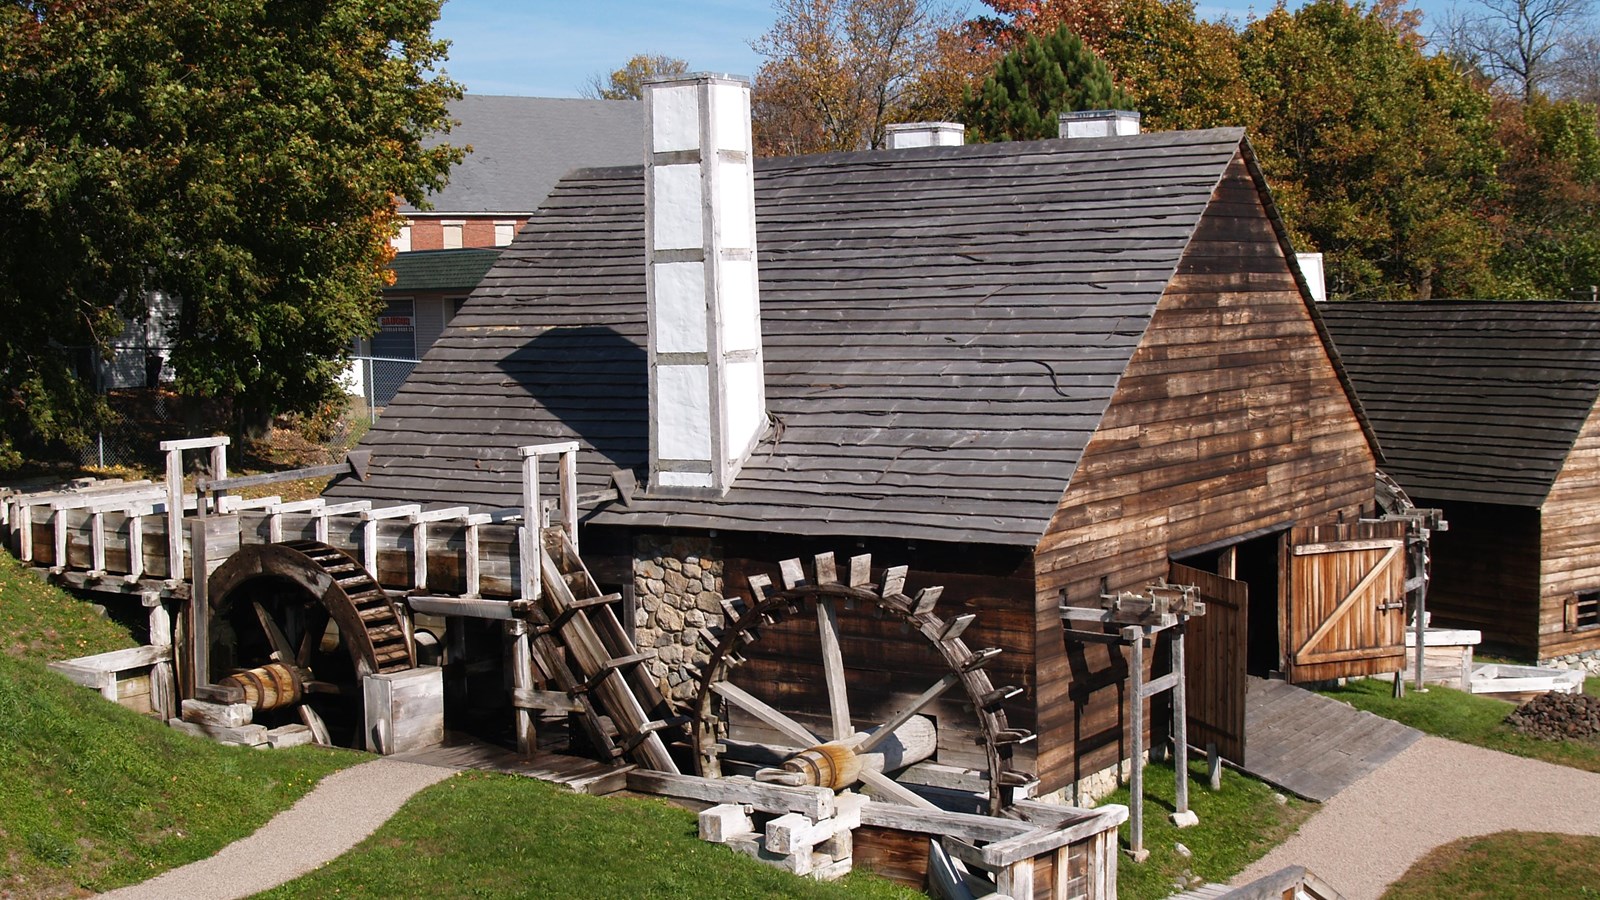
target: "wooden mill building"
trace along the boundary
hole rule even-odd
[[[748,575],[777,575],[778,560],[828,551],[911,567],[907,589],[942,584],[941,616],[975,613],[968,642],[1005,651],[990,667],[995,682],[1022,689],[1004,701],[1011,723],[1038,735],[1017,751],[1045,792],[1063,790],[1127,757],[1127,664],[1119,648],[1064,640],[1061,605],[1098,606],[1103,592],[1138,591],[1182,562],[1209,574],[1211,636],[1190,651],[1192,739],[1242,755],[1244,672],[1295,669],[1302,677],[1399,669],[1400,612],[1344,602],[1348,593],[1393,590],[1384,541],[1342,553],[1340,566],[1316,566],[1373,506],[1376,451],[1300,275],[1244,132],[1232,129],[753,160],[738,142],[739,84],[714,77],[665,87],[700,92],[699,126],[674,124],[678,100],[654,110],[648,166],[570,172],[501,257],[403,387],[363,446],[373,452],[368,482],[333,485],[329,496],[498,508],[520,503],[518,446],[576,439],[581,492],[624,486],[627,502],[602,502],[585,512],[582,554],[597,578],[623,594],[649,664],[673,697],[691,697],[701,652],[678,636],[722,621],[721,599],[748,595]],[[845,609],[844,652],[863,717],[895,709],[941,671],[912,632]],[[809,667],[804,624],[768,630],[735,676],[745,688],[798,717],[826,714],[823,682]],[[974,752],[955,706],[937,706],[940,763],[967,764]]]
[[[1389,472],[1418,504],[1443,508],[1451,528],[1433,540],[1434,578],[1427,603],[1434,623],[1480,629],[1486,646],[1541,660],[1600,649],[1600,543],[1595,527],[1600,500],[1600,417],[1594,412],[1600,392],[1600,305],[1576,302],[1430,301],[1409,303],[1334,303],[1321,308],[1383,447]]]

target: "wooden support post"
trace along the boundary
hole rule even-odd
[[[474,515],[467,518],[464,533],[464,558],[465,592],[463,596],[470,598],[481,597],[481,565],[479,551],[479,528],[481,524],[488,521],[489,517],[484,515]]]
[[[58,570],[65,570],[68,566],[67,510],[52,507],[52,522],[54,537],[54,552],[55,556],[54,565]]]
[[[560,500],[562,522],[575,551],[577,546],[576,457],[578,447],[577,441],[521,446],[523,493],[523,525],[519,542],[522,567],[521,599],[537,601],[542,595],[541,555],[543,529],[548,526],[540,500],[537,463],[540,456],[558,454],[562,456],[560,474]]]
[[[578,551],[579,543],[578,524],[577,477],[577,444],[573,443],[561,451],[559,475],[560,505],[562,524],[572,544],[574,552]]]
[[[127,530],[128,571],[124,580],[130,584],[139,582],[144,574],[143,524],[145,511],[149,507],[139,508],[130,506],[126,516]]]
[[[187,450],[211,449],[211,471],[213,478],[226,476],[226,448],[232,440],[225,436],[210,437],[163,441],[158,446],[166,455],[166,480],[168,531],[168,580],[174,582],[182,581],[185,576],[184,566],[183,485],[183,452]],[[196,512],[203,516],[205,512],[205,501],[203,497],[196,497]]]
[[[90,577],[103,577],[106,570],[105,516],[103,510],[95,509],[90,512],[89,519],[91,552]]]
[[[1191,816],[1188,797],[1188,763],[1185,652],[1185,636],[1187,616],[1182,616],[1178,626],[1172,630],[1171,666],[1178,676],[1172,689],[1174,767],[1176,779],[1175,803],[1177,816],[1186,819]]]
[[[167,579],[171,582],[178,582],[184,578],[183,489],[182,448],[170,446],[171,442],[162,442],[161,447],[166,453],[167,525],[168,547],[167,561],[168,569]]]
[[[510,664],[514,691],[528,691],[534,688],[533,669],[527,622],[517,619],[506,621],[504,628],[510,643]],[[531,756],[537,748],[537,733],[532,710],[514,706],[514,727],[518,750],[524,757]]]
[[[153,665],[150,673],[151,701],[153,710],[162,721],[178,715],[179,711],[170,652],[173,646],[172,620],[158,592],[148,591],[141,595],[142,602],[149,609],[148,618],[149,642],[151,646],[168,648],[169,652],[168,658]]]
[[[1137,626],[1129,626],[1121,630],[1122,639],[1130,645],[1130,723],[1132,750],[1132,759],[1130,779],[1130,854],[1136,862],[1141,862],[1149,856],[1143,845],[1143,775],[1145,747],[1144,730],[1144,630]]]
[[[519,595],[524,600],[536,601],[540,599],[542,591],[540,539],[543,525],[537,471],[537,456],[528,452],[531,448],[523,448],[523,523],[518,532],[521,581]]]

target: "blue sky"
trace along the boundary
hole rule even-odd
[[[473,93],[574,97],[592,74],[612,71],[637,52],[659,53],[686,59],[693,69],[752,75],[762,60],[749,44],[768,29],[776,16],[767,0],[501,0],[447,0],[435,33],[453,42],[446,71]],[[1205,19],[1228,15],[1239,18],[1271,11],[1271,0],[1202,0],[1198,8]],[[1431,18],[1443,15],[1453,0],[1424,0],[1419,4]],[[955,6],[973,11],[985,9],[980,3],[955,0]]]

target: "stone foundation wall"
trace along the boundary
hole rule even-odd
[[[1587,676],[1600,676],[1600,650],[1591,650],[1579,653],[1560,656],[1545,660],[1539,661],[1538,665],[1563,670],[1580,670],[1585,672]]]
[[[711,657],[700,638],[700,628],[718,629],[723,623],[723,564],[714,541],[705,537],[639,536],[634,544],[635,633],[639,650],[655,650],[658,656],[649,663],[652,672],[663,685],[663,693],[677,701],[691,701],[697,689],[697,676],[686,667],[693,666],[702,670]]]

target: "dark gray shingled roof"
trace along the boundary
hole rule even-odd
[[[1600,304],[1571,302],[1429,301],[1320,304],[1319,308],[1386,456],[1385,468],[1409,493],[1431,499],[1473,501],[1535,507],[1542,503],[1600,392]]]
[[[722,501],[647,498],[599,512],[594,521],[828,535],[858,534],[1034,546],[1045,528],[1178,260],[1244,135],[1230,129],[1114,138],[932,148],[758,161],[756,193],[768,407],[779,423]],[[645,468],[648,452],[642,168],[579,171],[564,179],[415,370],[364,444],[374,452],[371,482],[335,486],[332,495],[496,507],[519,505],[517,445],[577,437],[585,489],[604,487],[612,468]]]
[[[463,290],[468,291],[477,286],[499,255],[499,248],[466,248],[458,249],[398,252],[388,267],[397,280],[387,290],[399,292]]]
[[[639,164],[644,160],[643,104],[638,102],[481,95],[469,94],[450,104],[450,116],[459,122],[448,135],[438,136],[424,143],[447,142],[454,146],[474,148],[452,171],[445,189],[428,197],[433,207],[429,214],[469,214],[502,213],[524,215],[536,209],[559,179],[574,168]],[[400,210],[411,215],[417,210],[405,203]]]

